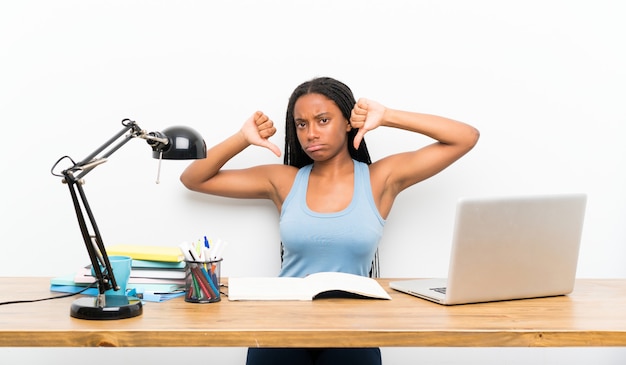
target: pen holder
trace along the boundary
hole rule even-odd
[[[221,301],[220,292],[220,278],[221,264],[222,258],[211,261],[186,261],[185,290],[185,301],[193,303],[211,303]]]

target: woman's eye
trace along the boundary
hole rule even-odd
[[[302,122],[296,122],[296,128],[300,128],[298,129],[304,128],[306,127],[306,123]]]
[[[320,118],[320,123],[323,124],[325,124],[329,122],[329,119],[327,118],[322,118],[321,120]]]

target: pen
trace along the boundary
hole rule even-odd
[[[203,246],[199,239],[195,246],[196,258],[198,258],[198,260],[202,261],[202,250]]]
[[[191,249],[188,249],[189,254],[191,258],[191,261],[197,261],[196,258]]]
[[[192,281],[193,287],[193,291],[189,289],[189,298],[192,298],[201,299],[203,295],[199,285],[196,278],[194,277],[193,273],[190,273]]]
[[[190,252],[189,245],[187,242],[183,242],[179,244],[179,248],[184,256],[186,261],[194,261],[194,259],[192,255],[190,257]]]
[[[208,281],[206,281],[206,279],[200,269],[197,265],[198,264],[192,264],[192,269],[195,274],[194,276],[197,280],[200,287],[207,298],[216,298],[215,292],[214,292],[210,289]]]
[[[215,283],[216,279],[214,280],[212,276],[210,275],[209,274],[205,268],[201,268],[202,272],[206,280],[210,287],[209,288],[213,294],[213,298],[217,298],[218,296],[219,291],[217,287],[216,286],[217,284]]]

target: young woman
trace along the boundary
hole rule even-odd
[[[388,108],[375,101],[361,98],[357,102],[348,86],[334,79],[323,77],[305,82],[296,88],[290,98],[286,115],[284,164],[261,165],[239,170],[221,169],[226,162],[251,145],[267,148],[280,157],[280,149],[268,140],[277,132],[272,120],[258,110],[249,118],[238,132],[207,151],[207,158],[192,162],[180,177],[186,188],[199,192],[235,198],[260,198],[273,200],[280,215],[280,235],[284,250],[280,276],[303,276],[320,271],[338,271],[368,276],[386,219],[398,194],[405,189],[440,172],[473,148],[479,137],[478,131],[469,125],[443,117]],[[381,364],[380,349],[249,349],[248,364],[352,364]],[[412,151],[394,154],[371,163],[363,136],[381,126],[401,129],[431,137],[434,143]]]

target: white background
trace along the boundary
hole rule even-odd
[[[286,101],[296,85],[315,76],[332,76],[350,85],[356,97],[373,98],[390,107],[443,115],[470,123],[482,132],[477,148],[444,172],[401,193],[389,218],[380,248],[382,277],[444,276],[447,271],[454,205],[459,196],[576,192],[588,193],[587,212],[577,277],[592,278],[626,277],[626,145],[624,141],[626,116],[626,6],[620,1],[279,1],[50,1],[20,0],[0,3],[0,118],[2,122],[0,276],[55,276],[70,273],[88,261],[66,186],[49,172],[55,161],[66,154],[80,161],[121,129],[121,120],[129,117],[150,132],[181,124],[198,129],[210,146],[231,135],[257,109],[273,117],[280,131],[272,140],[282,148]],[[277,212],[270,202],[217,198],[187,191],[177,180],[187,161],[164,161],[159,184],[155,184],[157,165],[144,141],[131,141],[88,176],[85,187],[106,244],[121,243],[172,245],[206,236],[230,241],[222,269],[222,275],[275,275],[279,270]],[[626,357],[624,349],[384,349],[386,364],[449,364],[459,362],[489,364],[621,364]],[[196,358],[220,356],[224,363],[243,363],[245,349],[0,349],[0,357],[22,363],[77,364],[88,357],[97,365],[112,358],[169,365],[163,354],[196,354]],[[420,147],[430,140],[399,130],[379,129],[365,136],[373,159]],[[283,162],[266,149],[250,148],[230,162],[230,167]]]

